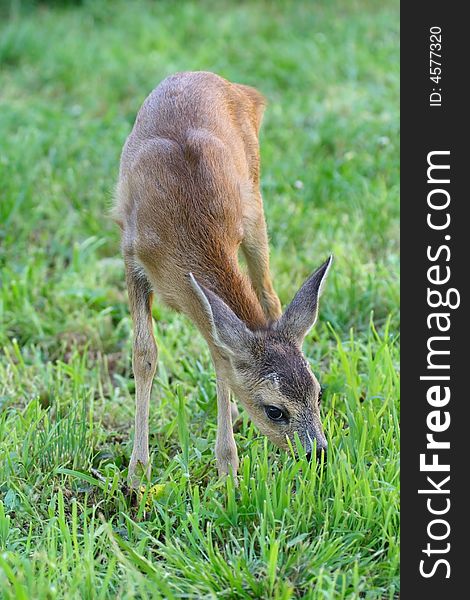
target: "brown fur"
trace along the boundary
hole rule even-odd
[[[269,252],[262,200],[259,189],[259,158],[258,133],[265,105],[263,95],[249,86],[231,83],[214,74],[205,72],[186,72],[167,77],[146,99],[123,149],[114,215],[122,230],[122,249],[125,261],[131,313],[134,323],[134,370],[136,381],[136,434],[129,472],[132,481],[137,463],[148,466],[148,405],[157,356],[151,321],[151,297],[152,289],[170,307],[187,315],[197,326],[209,344],[217,375],[218,407],[218,431],[216,451],[220,473],[237,470],[238,460],[232,432],[229,390],[238,391],[243,403],[261,429],[270,433],[263,407],[255,410],[253,398],[248,397],[240,383],[241,371],[237,371],[234,350],[240,340],[247,342],[239,347],[237,360],[244,357],[250,363],[248,347],[263,354],[259,341],[281,316],[281,308],[269,275]],[[302,364],[300,382],[305,381],[308,389],[302,393],[309,411],[314,411],[316,384],[299,351],[290,339],[288,356],[295,356],[291,374]],[[240,246],[247,260],[249,280],[237,264]],[[262,388],[266,380],[261,370],[248,375]],[[279,428],[270,437],[282,446],[289,431],[279,436]],[[317,440],[325,441],[317,417],[315,428]],[[287,333],[272,342],[282,346]],[[251,334],[258,340],[255,344],[248,340]]]
[[[257,136],[265,100],[253,89],[232,84],[211,73],[178,73],[160,84],[145,101],[123,150],[115,215],[123,230],[123,252],[144,267],[162,299],[173,308],[187,314],[204,333],[205,323],[201,321],[199,306],[192,302],[187,276],[190,271],[207,287],[216,291],[238,316],[252,327],[260,327],[266,324],[266,318],[277,318],[280,314],[280,306],[272,286],[263,302],[265,313],[250,283],[238,268],[238,249],[245,239],[248,243],[259,234],[252,230],[265,222],[259,188],[259,156]],[[268,264],[260,278],[266,283],[269,278]]]

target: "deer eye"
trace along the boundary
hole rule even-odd
[[[280,421],[284,419],[285,419],[285,413],[279,408],[275,406],[271,405],[265,407],[265,410],[267,415],[271,420],[276,421]]]

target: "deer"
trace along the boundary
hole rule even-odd
[[[158,353],[153,331],[152,304],[154,294],[170,308],[187,316],[195,325],[207,343],[215,371],[217,403],[216,463],[219,476],[231,474],[236,478],[239,462],[233,427],[239,411],[231,395],[238,400],[256,427],[278,447],[288,449],[297,434],[308,458],[327,452],[327,444],[320,416],[321,387],[302,351],[303,340],[317,320],[319,300],[332,260],[332,255],[306,280],[283,313],[270,276],[268,236],[260,187],[259,131],[266,104],[264,96],[253,87],[231,82],[211,72],[197,71],[176,73],[163,80],[144,101],[122,151],[112,216],[121,229],[121,244],[133,330],[132,366],[135,380],[135,429],[133,447],[128,469],[128,483],[134,488],[151,475],[149,460],[149,406]],[[238,260],[240,249],[247,267],[242,269]]]

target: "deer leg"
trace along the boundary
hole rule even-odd
[[[243,419],[239,412],[238,406],[234,400],[231,401],[230,411],[231,409],[232,426],[233,432],[236,433],[240,431],[243,423]]]
[[[230,398],[230,390],[227,384],[223,380],[216,366],[217,388],[217,432],[215,450],[218,472],[220,476],[230,473],[230,467],[236,477],[239,462],[236,444],[234,439],[232,423],[232,404]]]
[[[233,423],[237,420],[239,416],[239,412],[238,407],[235,401],[232,400],[230,403],[230,409],[232,421]]]
[[[232,424],[233,424],[232,428],[234,433],[238,433],[241,429],[243,422],[243,418],[240,414],[237,406],[235,402],[233,400],[231,403],[231,410]]]
[[[126,276],[130,310],[133,323],[133,357],[132,362],[135,381],[135,429],[133,449],[128,470],[128,482],[131,487],[138,487],[141,480],[142,472],[138,472],[140,468],[148,479],[150,478],[148,427],[150,394],[157,363],[157,348],[154,337],[151,310],[152,299],[153,295],[150,284],[142,271],[136,268],[131,261],[126,261]]]
[[[269,249],[268,238],[261,197],[259,195],[259,203],[256,211],[252,216],[245,224],[244,229],[244,238],[241,245],[242,250],[246,260],[251,281],[256,294],[267,318],[273,320],[277,320],[281,315],[281,304],[272,284],[269,268]]]

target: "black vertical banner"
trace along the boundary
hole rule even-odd
[[[401,286],[402,340],[401,364],[402,376],[401,425],[402,429],[401,566],[403,598],[459,598],[468,596],[467,579],[470,574],[465,547],[470,530],[468,512],[470,422],[468,418],[469,394],[465,378],[470,376],[469,350],[465,347],[470,331],[467,315],[470,254],[469,195],[464,183],[469,174],[467,142],[470,130],[466,96],[468,67],[462,66],[468,35],[463,3],[431,1],[422,3],[403,2],[401,6],[401,244],[402,282]]]

